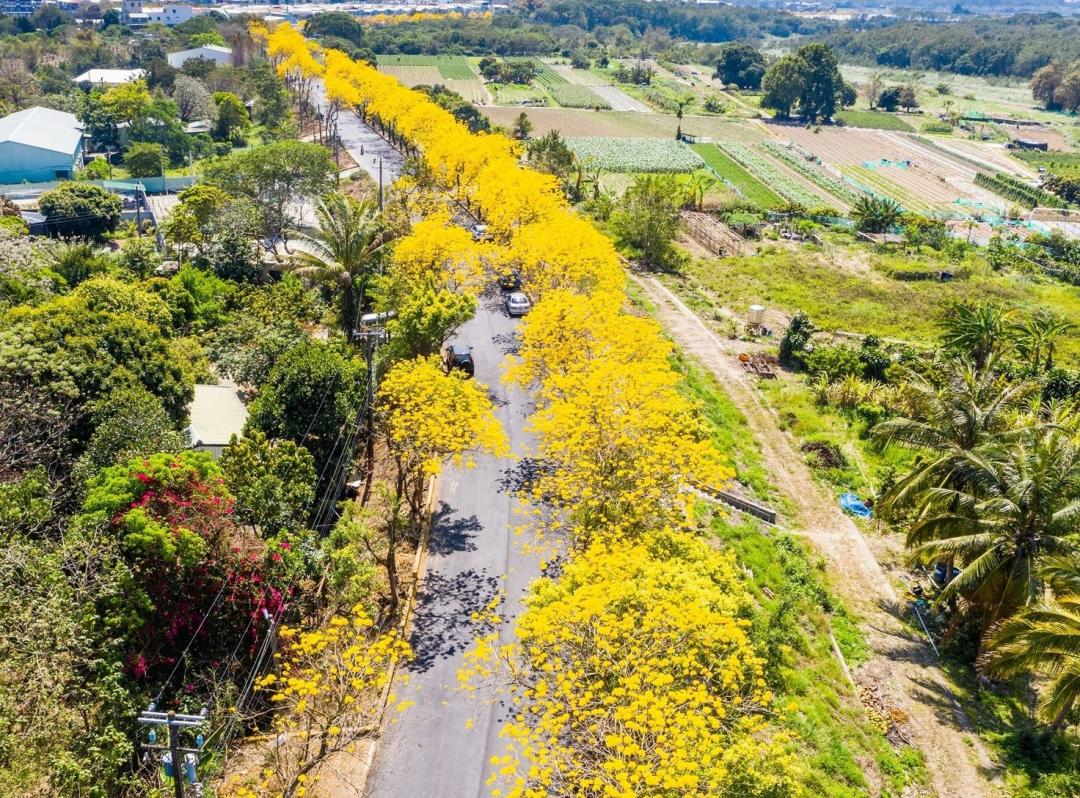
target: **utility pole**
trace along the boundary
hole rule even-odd
[[[378,205],[381,210],[383,207],[383,161],[380,155],[378,160],[379,174],[379,184]]]
[[[196,767],[204,746],[204,738],[201,733],[196,736],[194,748],[182,747],[180,741],[180,731],[185,728],[194,729],[201,728],[207,721],[208,711],[205,707],[198,715],[182,714],[156,711],[156,706],[153,702],[137,718],[138,724],[151,726],[146,743],[140,743],[141,749],[166,752],[162,758],[166,775],[173,779],[175,798],[185,798],[184,785],[185,774],[192,785],[197,785]],[[157,726],[166,726],[168,736],[168,745],[162,745],[157,742]]]
[[[368,365],[366,407],[366,430],[365,453],[366,461],[365,488],[361,503],[365,503],[369,497],[372,480],[374,449],[374,416],[377,346],[389,338],[384,326],[385,322],[397,317],[394,310],[385,312],[364,314],[360,320],[361,327],[356,334],[365,340],[366,357]]]

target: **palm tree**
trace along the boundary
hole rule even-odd
[[[885,233],[893,229],[898,222],[902,214],[902,208],[898,203],[886,197],[868,196],[860,196],[855,202],[851,211],[851,216],[855,223],[856,230],[872,234]]]
[[[1066,432],[1051,427],[1028,441],[1022,438],[1006,445],[992,444],[966,453],[955,466],[963,487],[928,488],[924,493],[918,515],[908,530],[907,543],[916,555],[932,561],[955,557],[961,570],[938,597],[938,604],[961,595],[981,610],[985,628],[1042,598],[1043,585],[1038,573],[1050,558],[1080,555],[1080,539],[1075,535],[1080,516],[1080,451]]]
[[[938,364],[933,381],[926,376],[909,370],[903,381],[903,397],[909,409],[907,415],[897,415],[876,425],[871,434],[882,444],[896,444],[919,453],[920,457],[912,471],[894,484],[882,497],[879,507],[887,512],[919,505],[924,491],[941,488],[961,488],[964,484],[963,466],[968,454],[988,444],[1006,443],[1029,434],[1031,428],[1013,424],[1014,417],[1036,391],[1036,385],[1023,382],[1003,386],[992,369],[978,369],[967,359],[953,358]]]
[[[1028,360],[1029,366],[1036,375],[1053,368],[1053,358],[1057,340],[1061,335],[1074,329],[1075,325],[1063,317],[1047,309],[1040,309],[1024,322],[1013,325],[1012,329],[1015,334],[1017,349],[1020,355]]]
[[[1044,678],[1040,684],[1039,711],[1050,723],[1051,731],[1061,729],[1080,694],[1080,562],[1074,558],[1058,558],[1049,561],[1039,574],[1051,589],[1053,596],[1024,609],[1000,625],[994,632],[981,667],[988,674],[1005,678],[1037,673]]]
[[[351,341],[359,314],[364,306],[367,283],[380,267],[382,248],[392,239],[392,233],[376,201],[370,198],[358,201],[336,192],[321,200],[315,211],[319,228],[311,233],[293,232],[292,241],[298,250],[293,253],[290,268],[296,274],[335,283],[341,295],[341,324],[347,339]]]
[[[954,305],[944,323],[945,331],[942,341],[946,347],[961,353],[969,353],[978,368],[985,368],[993,356],[1000,351],[1001,345],[1010,329],[1010,320],[1014,311],[992,303],[984,303],[973,307],[961,304]]]

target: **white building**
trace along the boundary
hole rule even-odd
[[[205,45],[199,47],[167,54],[167,62],[174,68],[179,69],[189,60],[201,58],[213,61],[220,65],[231,65],[233,61],[231,48],[218,45]]]
[[[144,69],[91,69],[72,79],[75,84],[88,84],[92,86],[116,86],[142,79],[146,74]]]
[[[142,0],[122,0],[122,22],[131,27],[140,27],[152,24],[161,24],[171,27],[181,24],[195,17],[195,10],[191,5],[167,4],[160,6],[144,6]]]

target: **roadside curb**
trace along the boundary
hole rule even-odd
[[[430,539],[432,512],[438,485],[438,476],[432,475],[429,479],[423,517],[421,533],[417,546],[412,569],[412,582],[406,598],[401,620],[397,626],[397,633],[404,638],[415,610],[416,599],[426,563],[428,544]],[[365,770],[360,788],[362,795],[366,795],[368,783],[381,738],[382,727],[396,674],[401,661],[400,657],[395,656],[390,665],[388,673],[389,677],[380,696],[378,710],[375,720],[376,732],[371,739],[372,744],[365,762]]]

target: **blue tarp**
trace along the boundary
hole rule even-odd
[[[860,500],[858,496],[852,493],[843,493],[840,498],[840,504],[843,510],[859,517],[865,518],[869,518],[872,514],[870,509]]]

